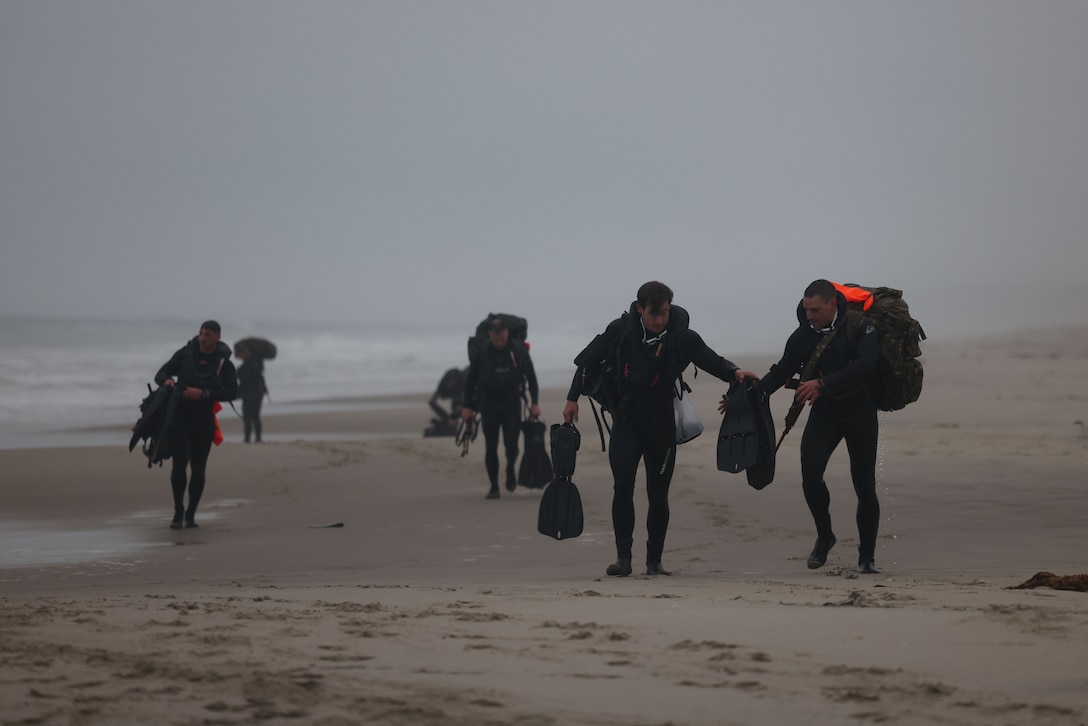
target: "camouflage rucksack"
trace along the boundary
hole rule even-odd
[[[923,366],[917,359],[921,354],[919,341],[927,339],[921,325],[911,317],[908,306],[900,290],[886,287],[865,287],[851,283],[845,285],[833,284],[847,298],[847,334],[852,347],[855,343],[863,318],[871,320],[879,337],[880,351],[875,382],[872,389],[874,400],[880,410],[893,411],[901,409],[919,399],[923,382]]]

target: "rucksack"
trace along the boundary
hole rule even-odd
[[[602,360],[594,361],[583,360],[582,356],[576,357],[574,363],[582,369],[581,391],[600,407],[601,411],[615,415],[619,411],[621,400],[620,379],[618,371],[622,368],[623,349],[626,339],[628,313],[622,313],[619,330],[613,337]]]
[[[582,370],[581,392],[590,399],[590,406],[596,422],[601,442],[601,451],[607,451],[604,434],[606,429],[610,435],[612,428],[604,414],[610,414],[614,421],[619,412],[622,401],[622,396],[620,375],[630,342],[628,337],[629,313],[624,311],[619,318],[611,323],[605,333],[598,335],[583,352],[576,357],[574,363]],[[610,335],[611,330],[611,338],[603,359],[595,362],[585,358],[586,352],[593,347],[597,340]],[[600,408],[599,415],[596,407]]]
[[[872,393],[878,409],[886,411],[900,410],[920,397],[923,383],[923,366],[917,359],[921,354],[920,343],[926,336],[919,322],[911,317],[907,303],[903,298],[902,291],[887,287],[866,287],[851,283],[843,285],[832,283],[847,299],[847,335],[852,349],[856,343],[863,320],[867,318],[872,322],[878,335],[880,351]]]
[[[469,337],[467,343],[467,352],[470,365],[486,349],[490,343],[488,328],[491,321],[496,318],[502,319],[507,325],[510,339],[517,341],[527,348],[527,322],[525,318],[505,313],[490,313],[478,325],[474,335]]]

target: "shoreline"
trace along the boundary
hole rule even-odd
[[[1070,355],[1088,357],[1088,343],[1077,345],[1076,340],[1088,341],[1088,325],[1056,325],[1013,329],[1004,334],[982,334],[957,338],[937,338],[924,341],[921,361],[926,368],[930,360],[937,358],[958,358],[966,365],[977,363],[995,351],[1023,361],[1045,361]],[[401,391],[371,395],[329,396],[265,402],[262,418],[282,420],[289,429],[295,420],[306,429],[300,433],[309,437],[313,428],[312,416],[332,412],[348,414],[372,409],[421,407],[424,428],[429,421],[430,411],[426,404],[433,390]],[[133,404],[131,417],[123,421],[99,423],[69,427],[53,424],[30,428],[16,426],[0,427],[0,450],[37,449],[77,446],[112,446],[108,433],[124,435],[139,416],[137,399]],[[724,351],[743,367],[758,371],[766,370],[778,358],[779,352],[735,353]],[[228,426],[236,417],[229,406],[225,406],[220,418],[221,425]],[[542,386],[541,397],[547,391],[564,395],[567,387],[566,381],[560,386]],[[1061,340],[1066,350],[1060,354],[1048,350],[1050,341]],[[929,404],[931,398],[928,387],[923,393]],[[1079,420],[1088,421],[1088,411]],[[329,435],[340,438],[334,431],[327,431]],[[240,401],[234,401],[235,407],[240,410]],[[702,381],[714,379],[704,374]],[[937,365],[946,364],[944,360],[936,360]]]
[[[196,530],[170,530],[169,466],[148,470],[139,452],[127,452],[127,429],[116,428],[117,446],[0,450],[6,485],[0,532],[10,553],[23,535],[61,558],[0,568],[1,695],[9,721],[162,723],[292,721],[303,723],[555,724],[713,726],[770,722],[1083,725],[1088,715],[1086,592],[1014,588],[1042,570],[1068,576],[1088,572],[1084,474],[1088,467],[1087,401],[1077,388],[1088,354],[1080,337],[1056,336],[927,347],[927,386],[919,403],[880,417],[878,576],[857,573],[857,539],[846,451],[836,451],[827,474],[837,541],[824,568],[808,571],[805,560],[815,535],[800,488],[798,447],[806,418],[785,438],[772,485],[758,492],[715,466],[719,381],[703,374],[690,383],[706,432],[678,449],[665,558],[671,577],[643,576],[606,578],[603,568],[614,559],[609,466],[586,405],[581,412],[582,444],[574,477],[587,518],[582,536],[556,543],[534,529],[541,490],[518,489],[486,502],[482,438],[462,457],[452,440],[421,437],[431,415],[425,397],[392,396],[400,405],[264,417],[268,443],[240,446],[240,420],[222,419],[227,442],[212,452]],[[546,389],[540,399],[546,423],[561,412],[566,390]],[[646,514],[641,473],[636,489],[637,548]],[[778,427],[789,401],[776,395],[771,406]]]

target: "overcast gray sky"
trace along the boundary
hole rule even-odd
[[[1088,3],[1047,1],[793,2],[538,2],[0,1],[0,314],[408,322],[425,319],[474,322],[489,310],[510,310],[549,325],[590,318],[598,328],[627,306],[640,282],[657,278],[671,285],[698,329],[712,327],[742,336],[769,325],[784,340],[800,290],[815,277],[901,287],[930,333],[954,334],[1003,325],[1081,320],[1088,306],[1088,82]]]

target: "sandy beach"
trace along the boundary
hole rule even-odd
[[[119,427],[115,445],[1,451],[4,556],[0,574],[0,724],[474,724],[645,726],[716,724],[1088,724],[1088,593],[1050,588],[1014,589],[1040,571],[1066,576],[1088,573],[1088,398],[1081,383],[1088,366],[1088,327],[1020,331],[1003,337],[925,344],[926,382],[922,400],[900,412],[882,414],[878,482],[883,514],[876,559],[881,575],[860,576],[846,450],[837,451],[827,474],[838,541],[824,569],[808,570],[804,561],[816,535],[801,493],[798,454],[803,418],[779,452],[775,482],[760,492],[716,468],[717,400],[726,386],[702,372],[692,383],[707,433],[679,449],[664,562],[669,576],[618,578],[603,575],[615,555],[610,520],[611,478],[588,405],[581,407],[582,446],[574,478],[583,498],[587,526],[579,538],[557,542],[535,532],[540,490],[519,490],[487,502],[481,437],[463,458],[451,438],[422,439],[430,415],[425,396],[390,396],[291,413],[267,407],[264,444],[242,445],[239,422],[228,409],[220,417],[227,441],[212,452],[199,529],[172,531],[168,468],[150,470]],[[547,424],[558,420],[565,390],[546,390],[541,402]],[[766,371],[774,356],[730,356],[747,369]],[[771,402],[778,428],[790,401],[781,392]],[[645,515],[639,480],[636,553]]]

